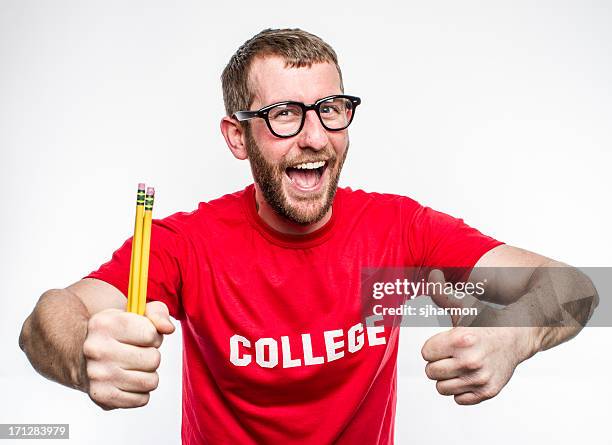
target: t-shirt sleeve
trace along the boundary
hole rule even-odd
[[[171,316],[180,320],[183,316],[181,297],[182,278],[180,264],[185,255],[184,248],[184,239],[178,228],[169,218],[152,220],[150,251],[147,291],[147,301],[161,301],[167,305]],[[127,297],[131,256],[132,238],[128,238],[124,244],[113,253],[111,259],[83,278],[95,278],[106,282],[112,285],[122,292]]]
[[[409,212],[412,216],[408,228],[408,245],[414,264],[426,268],[438,268],[449,271],[450,275],[445,274],[448,281],[466,280],[472,268],[484,254],[493,248],[504,243],[489,236],[466,224],[463,220],[418,204],[414,200],[406,203]]]

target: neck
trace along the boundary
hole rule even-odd
[[[277,231],[285,234],[298,235],[305,235],[313,232],[322,227],[330,220],[332,213],[332,208],[329,209],[323,218],[318,221],[311,224],[304,225],[298,224],[278,214],[268,203],[265,199],[257,183],[255,183],[255,196],[257,208],[257,212],[264,222]]]

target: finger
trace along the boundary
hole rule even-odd
[[[482,400],[480,396],[473,392],[465,392],[467,393],[458,394],[454,396],[454,399],[457,404],[462,405],[473,405],[481,402]]]
[[[152,322],[159,333],[167,335],[173,333],[176,328],[170,319],[168,307],[162,302],[158,301],[154,301],[146,304],[145,316]]]
[[[432,380],[446,380],[461,376],[464,372],[461,368],[460,362],[454,358],[449,358],[427,363],[425,368],[425,372],[428,378]]]
[[[155,372],[147,372],[131,370],[127,371],[122,369],[117,386],[120,389],[127,392],[142,393],[148,393],[156,389],[159,383],[159,375]]]
[[[162,338],[151,321],[146,318],[136,314],[114,309],[109,309],[93,315],[88,322],[88,337],[97,338],[113,338],[123,343],[144,346],[160,347]]]
[[[129,408],[141,407],[147,404],[150,398],[150,393],[141,393],[127,392],[108,384],[103,385],[96,385],[90,388],[89,396],[93,401],[104,409]]]
[[[158,349],[153,347],[142,347],[125,344],[119,344],[113,352],[113,357],[117,365],[124,370],[133,370],[149,372],[156,371],[161,363],[161,355]]]
[[[118,315],[115,325],[111,328],[115,339],[122,343],[136,346],[151,347],[158,348],[162,343],[163,339],[162,335],[158,332],[154,324],[148,318],[132,313],[124,312]]]
[[[454,327],[450,332],[450,342],[453,347],[462,349],[469,348],[476,345],[478,342],[478,337],[477,332],[474,328],[464,327]]]
[[[454,378],[452,379],[437,381],[436,386],[437,391],[442,395],[453,395],[462,394],[468,392],[475,391],[477,387],[469,382],[462,378]]]
[[[454,349],[449,339],[450,331],[446,331],[435,335],[427,340],[423,346],[421,352],[423,359],[430,362],[452,357]]]

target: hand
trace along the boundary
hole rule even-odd
[[[510,379],[516,367],[522,360],[517,345],[517,328],[454,327],[450,330],[437,334],[426,341],[421,352],[424,359],[428,362],[425,368],[426,377],[436,381],[436,390],[443,395],[453,395],[456,403],[462,405],[473,405],[496,396]]]
[[[454,316],[452,320],[454,328],[436,335],[427,340],[422,349],[422,356],[428,362],[425,368],[426,375],[431,379],[436,381],[436,388],[441,395],[453,395],[456,403],[462,405],[473,405],[496,396],[508,382],[518,364],[529,356],[529,330],[524,328],[502,327],[469,327],[457,326],[459,318]],[[433,301],[441,307],[459,307],[466,304],[467,300],[441,294],[431,295]],[[442,271],[435,270],[430,274],[429,281],[445,283]]]
[[[93,401],[105,410],[120,408],[131,408],[143,406],[148,403],[151,391],[157,388],[159,380],[157,372],[161,358],[159,348],[163,340],[163,335],[171,334],[175,328],[169,318],[168,310],[165,304],[160,302],[151,302],[146,305],[145,317],[113,308],[93,314],[88,323],[88,333],[83,345],[83,352],[86,362],[86,373],[88,381],[88,394]]]

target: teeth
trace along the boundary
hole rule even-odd
[[[314,163],[308,162],[310,163],[304,163],[296,165],[292,168],[301,169],[316,169],[324,166],[325,165],[325,161],[319,161]]]

